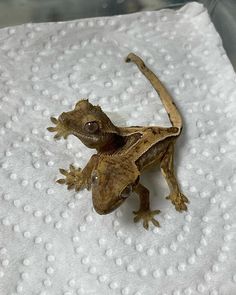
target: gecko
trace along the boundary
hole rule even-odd
[[[102,215],[110,213],[119,207],[134,192],[139,198],[139,210],[133,211],[134,217],[134,222],[142,221],[144,229],[148,229],[150,223],[157,227],[161,226],[155,216],[160,213],[160,210],[151,210],[150,205],[149,190],[140,181],[140,175],[146,170],[154,166],[159,165],[163,175],[169,187],[170,192],[166,199],[170,200],[177,211],[182,212],[187,210],[188,199],[181,191],[175,174],[174,163],[174,145],[183,128],[182,117],[170,94],[164,85],[159,79],[145,64],[141,58],[133,53],[129,53],[125,61],[128,63],[132,61],[149,81],[159,96],[162,103],[169,117],[171,127],[148,126],[149,127],[142,126],[120,127],[116,126],[102,110],[100,106],[91,104],[87,99],[82,99],[77,103],[72,111],[62,113],[58,118],[51,117],[51,121],[56,125],[53,127],[48,127],[49,132],[56,132],[55,139],[63,138],[65,139],[70,135],[74,135],[87,147],[96,150],[96,153],[92,155],[86,166],[82,169],[70,165],[69,170],[60,169],[60,173],[65,177],[57,180],[58,184],[65,184],[69,190],[74,189],[78,191],[85,189],[92,191],[92,201],[94,209],[97,213]]]

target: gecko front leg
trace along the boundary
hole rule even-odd
[[[55,136],[53,137],[58,140],[59,139],[62,137],[65,139],[67,138],[70,133],[70,130],[63,125],[59,120],[54,117],[52,117],[50,118],[52,123],[56,125],[53,127],[49,127],[46,129],[50,132],[56,132]]]
[[[171,200],[172,204],[174,205],[176,210],[180,212],[183,211],[187,211],[187,208],[186,203],[189,203],[188,199],[181,192],[175,175],[174,168],[174,163],[173,159],[174,153],[174,145],[175,144],[171,143],[168,148],[164,156],[161,161],[161,170],[166,180],[170,190],[170,193],[167,199]]]
[[[152,222],[154,226],[160,227],[160,226],[159,222],[155,219],[154,220],[154,216],[160,213],[160,210],[156,210],[152,211],[150,209],[149,194],[149,190],[145,187],[139,183],[138,184],[134,189],[134,191],[138,194],[140,201],[140,207],[138,211],[134,211],[133,213],[137,216],[134,217],[134,221],[135,223],[141,220],[143,220],[143,227],[147,230],[149,226],[149,222]]]
[[[83,176],[82,169],[80,168],[76,168],[71,164],[68,171],[64,169],[59,169],[60,173],[64,175],[65,177],[65,178],[57,180],[57,183],[62,184],[66,184],[68,190],[75,189],[75,191],[79,191],[80,190],[84,187],[86,186],[85,183],[85,177]]]
[[[97,155],[93,155],[90,159],[86,166],[85,166],[83,170],[80,168],[76,168],[72,165],[70,165],[70,167],[68,171],[64,169],[60,169],[60,171],[65,177],[66,178],[56,180],[58,183],[67,185],[68,190],[73,189],[75,189],[75,191],[79,191],[85,188],[90,191],[91,186],[92,176],[92,172],[97,162]]]

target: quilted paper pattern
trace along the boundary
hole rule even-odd
[[[236,185],[235,166],[236,150],[235,103],[236,87],[235,74],[222,46],[221,40],[215,30],[205,9],[200,4],[190,3],[178,11],[168,10],[60,23],[30,24],[0,29],[0,282],[0,295],[51,295],[97,294],[132,295],[192,295],[199,294],[222,295],[234,295],[236,291]],[[161,79],[170,91],[184,118],[184,130],[178,141],[176,157],[177,174],[183,191],[190,201],[188,212],[179,214],[165,198],[168,188],[158,169],[145,173],[143,182],[151,191],[151,207],[162,211],[158,218],[162,226],[145,231],[141,224],[134,224],[132,211],[138,208],[138,199],[134,196],[111,215],[99,216],[92,208],[91,193],[86,191],[75,193],[54,182],[59,176],[58,168],[67,168],[71,163],[83,167],[93,152],[82,145],[77,139],[72,137],[56,142],[46,128],[51,125],[49,118],[71,109],[80,98],[89,98],[92,103],[101,105],[115,123],[125,126],[154,124],[169,127],[168,117],[158,97],[148,82],[139,72],[135,65],[125,64],[124,59],[129,52],[136,52]]]

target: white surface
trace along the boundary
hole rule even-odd
[[[1,29],[0,34],[1,45],[0,66],[1,81],[0,92],[0,132],[1,136],[0,157],[0,294],[72,295],[77,294],[171,295],[207,294],[234,295],[236,288],[236,242],[235,151],[236,139],[235,119],[236,111],[235,97],[236,91],[235,75],[222,47],[220,39],[202,6],[193,2],[178,11],[147,12],[117,17],[93,19],[53,24],[37,24]],[[118,211],[106,216],[100,216],[93,211],[90,192],[72,193],[56,183],[59,167],[67,168],[71,162],[83,167],[92,153],[74,137],[54,143],[53,136],[45,128],[51,125],[49,117],[71,109],[79,98],[88,97],[94,103],[99,103],[115,122],[124,125],[145,125],[150,124],[169,125],[168,119],[158,97],[149,84],[134,65],[124,63],[124,59],[131,50],[139,54],[169,88],[184,117],[185,127],[177,146],[177,172],[183,191],[190,200],[189,212],[181,214],[176,212],[170,202],[164,199],[168,192],[167,185],[158,170],[150,172],[142,180],[151,190],[152,208],[163,210],[158,217],[162,227],[145,231],[140,224],[133,224],[132,211],[138,207],[138,201],[133,196]]]

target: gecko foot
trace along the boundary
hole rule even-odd
[[[53,117],[51,117],[51,122],[55,124],[57,126],[53,127],[49,127],[46,129],[50,132],[56,132],[55,136],[53,137],[56,139],[60,139],[62,136],[65,140],[67,138],[70,133],[68,129],[57,119]]]
[[[137,211],[133,211],[133,212],[136,216],[134,217],[134,221],[135,223],[141,221],[139,220],[143,220],[143,226],[147,231],[149,227],[149,222],[152,222],[153,225],[157,227],[161,227],[160,226],[159,222],[155,219],[154,220],[154,216],[160,213],[161,212],[160,210],[156,210],[152,211],[148,210],[142,211],[144,210],[141,210]]]
[[[76,169],[73,165],[70,165],[70,169],[67,171],[63,169],[61,169],[59,170],[61,174],[62,174],[66,177],[63,179],[59,179],[58,178],[57,183],[62,184],[66,184],[68,189],[69,190],[74,188],[77,192],[78,191],[82,188],[83,184],[83,179],[81,171],[81,168]]]
[[[172,204],[174,205],[176,210],[180,212],[185,211],[187,211],[187,208],[186,203],[189,203],[189,201],[182,193],[178,192],[174,192],[172,193],[167,197],[165,198],[171,200]]]

